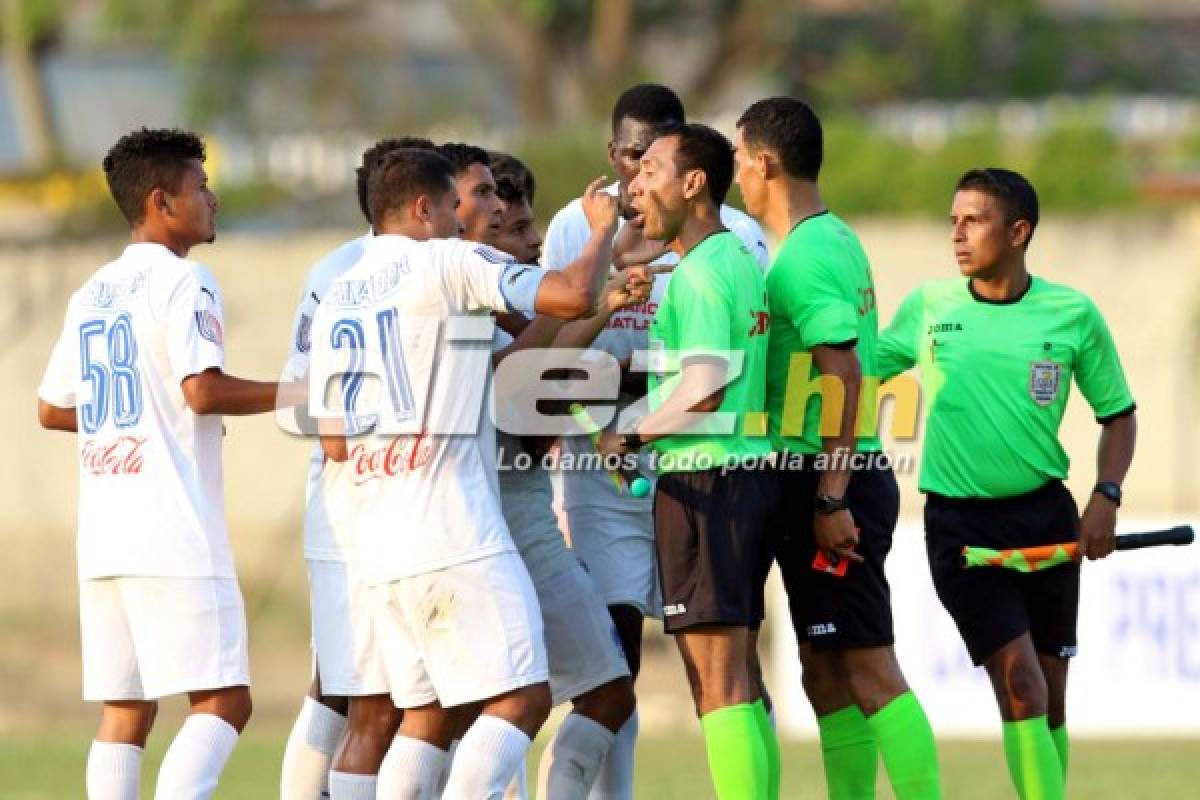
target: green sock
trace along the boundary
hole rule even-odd
[[[882,756],[896,800],[933,800],[942,797],[936,747],[931,726],[918,700],[910,690],[895,698],[867,719]]]
[[[768,791],[767,756],[753,704],[744,703],[714,710],[704,715],[701,720],[709,766],[718,800],[765,800]]]
[[[769,800],[778,800],[780,795],[781,773],[781,761],[779,744],[777,736],[762,698],[759,698],[754,704],[755,715],[760,735],[764,744],[767,761],[768,795]]]
[[[1050,729],[1050,734],[1054,742],[1062,769],[1064,787],[1066,783],[1069,763],[1069,758],[1070,746],[1068,734],[1065,724],[1058,727]]]
[[[1046,715],[1033,718],[1003,723],[1003,734],[1006,757],[1011,777],[1021,800],[1061,800],[1065,797],[1062,764],[1049,729]]]
[[[875,796],[876,775],[878,758],[874,735],[865,717],[856,705],[851,705],[817,718],[829,800],[872,800]]]

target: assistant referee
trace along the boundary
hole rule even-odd
[[[1104,557],[1114,550],[1114,530],[1122,483],[1133,456],[1136,435],[1135,408],[1111,334],[1095,305],[1080,292],[1028,274],[1025,254],[1039,218],[1034,187],[1018,173],[995,168],[968,171],[957,183],[951,215],[954,253],[963,277],[926,283],[908,296],[880,340],[879,363],[884,379],[918,365],[928,412],[919,488],[927,494],[925,521],[928,556],[936,592],[957,626],[974,664],[986,667],[1003,717],[1003,738],[1010,774],[1020,798],[1063,798],[1069,756],[1064,707],[1069,658],[1075,655],[1080,572],[1078,563],[1027,574],[996,568],[965,571],[960,554],[964,544],[1003,549],[1077,540],[1090,560]],[[1073,377],[1100,423],[1097,482],[1081,517],[1064,483],[1070,462],[1057,436]]]

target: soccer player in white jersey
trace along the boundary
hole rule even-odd
[[[543,752],[538,773],[538,797],[585,800],[617,732],[634,711],[635,701],[630,674],[613,624],[597,587],[567,546],[554,511],[550,475],[539,463],[545,448],[540,440],[497,432],[500,499],[506,523],[533,582],[542,615],[553,704],[572,701],[573,707]],[[518,159],[506,154],[492,153],[489,158],[498,196],[504,205],[500,227],[491,243],[521,263],[538,263],[542,240],[531,209],[536,185],[532,173]],[[644,281],[632,285],[621,279],[601,298],[607,313],[629,304],[650,288]],[[522,347],[537,329],[531,323],[517,340],[498,329],[492,342],[496,365],[515,347]],[[521,387],[495,386],[495,403],[506,402],[505,389],[520,391]],[[531,459],[522,464],[522,454]]]
[[[361,510],[357,554],[369,585],[389,690],[405,717],[380,770],[379,796],[426,797],[435,789],[445,764],[455,721],[447,709],[470,703],[482,703],[482,713],[460,742],[445,788],[446,798],[480,798],[503,794],[551,707],[540,611],[529,576],[515,549],[501,513],[496,482],[495,439],[488,415],[481,415],[489,364],[488,349],[467,338],[491,337],[489,311],[518,311],[573,318],[591,313],[605,280],[616,216],[615,202],[593,183],[586,192],[586,206],[595,234],[579,260],[558,273],[520,264],[488,246],[445,238],[459,230],[453,165],[434,152],[406,148],[390,153],[369,180],[369,206],[376,231],[363,256],[325,295],[313,327],[314,359],[351,359],[340,367],[340,399],[353,426],[342,432],[326,427],[345,418],[340,414],[322,421],[322,445],[333,460],[361,459],[377,480],[373,496]],[[366,365],[387,402],[377,409],[355,407]],[[356,436],[360,414],[374,414],[379,424],[362,436]],[[323,398],[327,369],[313,371]]]
[[[315,662],[313,683],[294,724],[285,749],[281,779],[281,800],[317,800],[330,795],[329,781],[342,785],[330,792],[335,797],[361,786],[372,787],[380,765],[400,721],[400,712],[391,704],[370,622],[365,585],[353,567],[354,517],[363,489],[351,465],[327,461],[319,445],[315,445],[309,465],[304,526],[304,553],[310,581],[313,643]],[[317,308],[328,287],[361,257],[369,232],[339,246],[312,267],[303,285],[293,323],[289,364],[291,373],[305,376],[311,344],[311,326]],[[419,136],[383,139],[365,151],[355,176],[358,205],[370,224],[366,195],[370,170],[387,152],[406,147],[433,149],[433,143]]]
[[[607,475],[601,470],[565,469],[560,473],[561,501],[573,545],[601,589],[617,628],[635,680],[639,670],[643,617],[662,615],[655,561],[651,493],[641,499],[615,493]],[[640,84],[627,89],[617,100],[612,111],[612,138],[608,144],[608,157],[619,180],[605,190],[616,196],[623,219],[629,217],[629,185],[638,174],[640,159],[660,132],[684,122],[684,107],[674,91],[659,84]],[[657,274],[650,299],[613,314],[591,346],[610,353],[627,369],[633,353],[648,347],[647,330],[669,282],[669,271]],[[556,213],[547,232],[543,264],[556,269],[576,258],[589,234],[578,198]],[[593,798],[628,798],[632,796],[633,757],[638,721],[636,713],[621,731],[596,783]],[[741,238],[752,254],[765,266],[768,255],[762,230],[748,215],[724,204],[720,209],[721,222]],[[618,255],[616,268],[651,261],[656,267],[669,266],[679,259],[656,242],[636,247],[640,232],[623,223],[618,238],[634,243],[629,257]],[[645,373],[623,373],[621,408],[645,394]],[[564,464],[593,449],[587,436],[563,437]]]
[[[101,267],[70,299],[63,328],[38,391],[40,424],[49,429],[78,432],[80,475],[78,554],[84,699],[103,703],[100,723],[87,760],[86,789],[92,800],[134,800],[138,797],[143,749],[161,697],[186,693],[192,710],[169,748],[157,775],[157,799],[209,798],[251,712],[245,618],[225,525],[221,461],[222,415],[269,412],[295,392],[296,386],[238,379],[224,373],[223,305],[216,279],[206,267],[186,258],[192,247],[214,240],[217,203],[203,166],[205,147],[196,135],[182,131],[141,129],[119,139],[102,163],[112,196],[130,225],[132,242],[119,258]]]

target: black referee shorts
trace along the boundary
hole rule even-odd
[[[720,625],[757,628],[764,618],[764,585],[771,558],[769,527],[775,502],[775,484],[766,468],[752,466],[670,473],[659,476],[654,501],[655,540],[664,611],[664,631],[673,634],[699,625]]]
[[[883,565],[890,551],[899,508],[899,490],[889,462],[876,459],[863,468],[853,472],[846,494],[847,505],[859,531],[858,553],[865,559],[861,563],[850,562],[842,577],[812,567],[817,551],[813,528],[815,495],[821,473],[811,467],[812,456],[806,457],[803,469],[778,469],[775,474],[781,498],[774,527],[777,539],[776,556],[788,597],[789,610],[798,642],[809,642],[814,650],[822,651],[889,646],[895,642],[889,588]]]
[[[929,493],[925,509],[926,544],[934,586],[941,602],[953,618],[975,666],[981,665],[1002,646],[1029,631],[1037,652],[1056,657],[1074,657],[1077,647],[1076,625],[1079,595],[1080,566],[1077,562],[1027,574],[1000,567],[963,568],[961,550],[966,545],[1003,549],[1077,541],[1080,516],[1073,498],[1061,481],[1053,480],[1033,492],[1005,499],[951,498]]]

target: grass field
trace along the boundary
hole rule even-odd
[[[1073,742],[1069,797],[1085,800],[1181,800],[1200,796],[1200,742],[1180,740],[1126,740]],[[63,800],[82,797],[82,777],[89,733],[85,729],[57,734],[44,733],[27,739],[11,735],[0,736],[0,795],[6,800]],[[636,797],[651,800],[701,800],[712,796],[702,742],[694,732],[686,731],[677,738],[658,736],[639,741]],[[1015,795],[1010,787],[999,742],[952,741],[940,744],[946,799],[951,800],[1011,800]],[[278,771],[285,729],[252,729],[237,748],[216,795],[220,800],[263,800],[277,796]],[[795,800],[815,800],[824,797],[820,759],[815,741],[787,742],[783,756],[783,797]],[[165,726],[149,747],[146,775],[152,775],[167,743],[169,727]],[[879,799],[893,797],[881,779]],[[151,797],[149,778],[142,797]]]

